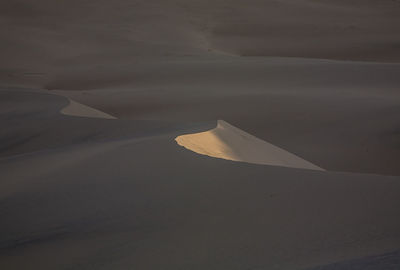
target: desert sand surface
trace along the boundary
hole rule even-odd
[[[1,131],[4,145],[5,132],[20,133],[27,126],[17,124],[25,121],[36,127],[48,122],[35,137],[16,143],[10,135],[8,153],[0,161],[2,214],[1,231],[1,262],[6,269],[22,269],[34,266],[40,269],[74,268],[89,269],[124,269],[131,266],[149,269],[232,269],[255,268],[300,269],[397,251],[400,238],[398,213],[400,189],[399,177],[337,172],[319,171],[250,164],[206,157],[180,147],[173,139],[180,135],[210,130],[216,126],[215,122],[195,125],[163,122],[115,119],[114,120],[67,116],[59,112],[68,102],[67,98],[26,90],[6,89],[1,91],[2,110],[9,111],[2,121],[12,129]],[[41,137],[47,138],[45,147]]]
[[[69,100],[69,104],[60,111],[63,114],[73,116],[82,117],[97,118],[112,119],[116,119],[116,118],[108,114],[90,107],[79,103],[70,99],[67,100]]]
[[[400,2],[396,0],[280,0],[266,1],[178,0],[52,1],[0,0],[0,234],[0,269],[175,269],[340,270],[400,270]]]
[[[259,164],[316,170],[323,170],[323,169],[282,149],[260,139],[222,120],[217,120],[217,126],[213,129],[208,131],[191,134],[180,135],[174,139],[179,145],[191,151],[204,155],[228,160]]]

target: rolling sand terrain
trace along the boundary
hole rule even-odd
[[[205,131],[215,127],[215,122],[194,125],[152,121],[89,118],[68,116],[58,113],[70,103],[66,98],[26,90],[6,89],[1,91],[3,121],[10,129],[2,129],[3,155],[0,163],[2,214],[1,262],[6,269],[24,269],[33,265],[38,269],[73,268],[96,269],[124,269],[132,266],[149,269],[233,269],[254,268],[301,269],[318,265],[396,251],[400,238],[398,211],[400,190],[399,177],[318,171],[252,164],[215,159],[193,153],[178,145],[173,139],[180,135]],[[15,142],[17,134],[24,134],[27,138]]]
[[[214,0],[96,1],[0,0],[0,215],[0,269],[174,269],[385,270],[400,270],[400,2],[396,0],[317,0],[230,1]]]

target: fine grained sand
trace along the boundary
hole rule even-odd
[[[95,118],[112,119],[116,119],[116,118],[108,114],[95,109],[85,105],[79,103],[70,99],[69,100],[69,104],[60,111],[63,114],[72,116],[85,117]]]
[[[276,0],[272,1],[178,0],[52,1],[4,0],[0,5],[0,269],[265,269],[296,270],[339,269],[388,270],[399,269],[400,231],[400,135],[400,63],[400,2],[391,0]],[[208,134],[218,128],[217,118],[243,130],[252,143],[239,149],[247,154],[244,161],[260,150],[282,149],[326,170],[321,171],[237,162],[200,155],[178,145],[173,139],[192,134]],[[228,132],[222,141],[237,151],[239,138]],[[207,151],[216,151],[206,143]]]
[[[400,238],[398,211],[400,191],[400,177],[316,171],[251,164],[214,159],[188,151],[173,141],[179,135],[205,131],[214,128],[216,123],[182,124],[149,120],[99,119],[61,115],[59,111],[69,103],[66,98],[30,90],[6,89],[1,91],[2,122],[11,128],[1,130],[3,156],[0,162],[1,186],[1,247],[0,260],[6,269],[23,269],[34,266],[43,269],[67,268],[90,269],[125,269],[133,266],[142,269],[233,269],[254,268],[299,269],[387,253],[398,249]],[[387,259],[374,268],[387,264]]]
[[[113,66],[104,68],[101,79],[95,80],[95,74],[77,79],[67,77],[54,83],[58,88],[66,90],[53,91],[122,119],[126,119],[188,122],[224,120],[263,140],[267,141],[327,170],[394,175],[400,175],[398,139],[398,126],[400,113],[398,87],[400,83],[400,64],[346,62],[319,60],[257,57],[247,58],[226,57],[206,59],[189,57],[184,59],[180,58],[138,62],[136,67],[129,66],[123,69]],[[126,78],[120,83],[103,80],[108,72],[112,74],[119,72]],[[89,69],[80,73],[92,73]]]
[[[175,138],[176,142],[187,149],[200,154],[230,160],[259,164],[316,170],[324,170],[307,161],[284,150],[247,133],[237,128],[222,120],[218,120],[217,125],[214,129],[207,131],[198,133],[181,135]]]

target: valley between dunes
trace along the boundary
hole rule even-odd
[[[0,269],[194,269],[365,270],[400,270],[400,2],[390,0],[337,0],[211,1],[207,0],[95,1],[6,0],[0,2],[0,125]]]

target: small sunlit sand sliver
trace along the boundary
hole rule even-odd
[[[115,117],[106,113],[93,108],[77,102],[70,99],[67,100],[69,100],[69,104],[61,110],[61,113],[65,115],[81,117],[95,118],[112,119],[116,119]]]
[[[208,131],[198,133],[182,135],[175,138],[176,142],[187,149],[202,155],[229,160],[236,161],[259,164],[316,170],[323,170],[323,169],[289,152],[260,139],[238,128],[237,128],[222,120],[218,120],[216,128]]]

